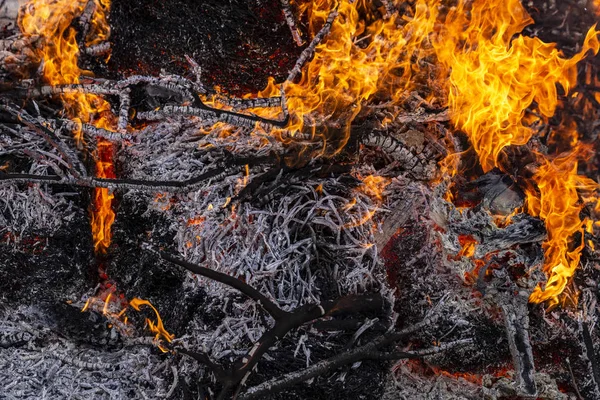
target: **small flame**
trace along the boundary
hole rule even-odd
[[[357,220],[344,224],[343,227],[346,229],[353,228],[364,225],[365,224],[370,221],[371,221],[377,210],[369,210],[364,214]]]
[[[374,198],[380,202],[383,200],[383,192],[387,186],[391,183],[391,179],[385,177],[374,175],[369,175],[363,178],[359,177],[363,183],[358,189],[369,196]]]
[[[174,339],[175,335],[171,334],[165,329],[161,318],[159,313],[155,307],[147,300],[137,298],[133,298],[129,303],[135,310],[140,311],[140,306],[145,305],[151,307],[155,314],[157,319],[156,323],[147,318],[146,321],[151,332],[155,333],[155,340],[158,341],[162,338],[168,342],[170,342]],[[165,347],[159,345],[159,348],[164,352],[168,351]]]

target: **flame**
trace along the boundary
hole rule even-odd
[[[575,66],[591,50],[597,54],[600,44],[595,27],[590,28],[580,52],[570,59],[565,59],[554,43],[545,43],[539,39],[519,35],[523,28],[533,22],[518,0],[496,1],[480,1],[474,1],[469,14],[463,1],[448,14],[443,28],[434,44],[439,62],[450,71],[448,102],[454,124],[468,135],[485,172],[498,165],[498,160],[503,149],[509,145],[526,145],[533,133],[532,129],[523,123],[525,110],[535,102],[537,110],[543,117],[552,117],[558,103],[556,84],[560,84],[566,93],[575,84],[577,72]]]
[[[499,166],[503,150],[508,146],[526,144],[534,134],[530,123],[553,116],[558,103],[557,83],[567,93],[576,84],[577,74],[576,66],[591,49],[595,55],[600,48],[597,30],[593,27],[589,29],[580,52],[569,59],[565,58],[554,43],[545,43],[539,39],[519,35],[523,28],[533,22],[518,0],[496,1],[473,1],[470,9],[463,0],[448,13],[440,31],[433,43],[439,61],[448,77],[448,103],[453,124],[467,134],[485,172]],[[572,244],[574,235],[583,232],[580,210],[578,189],[584,179],[577,174],[577,157],[582,153],[574,149],[570,154],[552,159],[537,153],[538,170],[533,178],[538,190],[530,190],[528,194],[528,212],[544,220],[549,236],[543,245],[545,253],[544,271],[549,275],[544,291],[538,286],[529,298],[533,302],[549,301],[550,305],[558,303],[557,296],[562,292],[578,265],[583,244]],[[576,144],[577,134],[572,132],[566,136],[570,145]],[[526,110],[532,107],[541,117],[526,116]]]
[[[470,235],[459,235],[458,239],[461,246],[461,250],[459,251],[458,256],[462,256],[470,258],[474,256],[475,250],[478,243],[474,237]]]
[[[149,319],[145,320],[151,332],[155,334],[155,340],[159,348],[164,352],[169,351],[158,342],[162,339],[171,342],[176,337],[165,329],[161,318],[156,308],[147,300],[135,298],[127,303],[123,294],[117,296],[113,296],[116,290],[115,286],[110,286],[106,292],[98,297],[89,297],[80,312],[93,311],[103,314],[112,326],[115,326],[123,335],[132,336],[135,334],[133,327],[128,322],[128,318],[125,314],[129,306],[133,307],[136,311],[140,311],[140,306],[145,305],[150,306],[155,313],[157,321],[155,322]]]
[[[383,192],[387,186],[391,183],[391,179],[385,177],[373,175],[369,175],[364,178],[359,177],[363,183],[358,189],[367,195],[374,198],[380,202],[383,200]]]
[[[566,93],[576,84],[577,75],[576,66],[591,49],[595,55],[600,50],[598,32],[594,26],[588,31],[580,52],[566,59],[554,44],[521,35],[523,28],[533,22],[519,0],[460,0],[438,21],[441,0],[417,0],[410,15],[395,14],[386,19],[377,18],[375,7],[367,1],[337,0],[315,0],[298,4],[299,14],[308,14],[309,35],[315,36],[335,8],[338,14],[331,25],[330,32],[316,48],[313,58],[303,70],[299,80],[278,85],[271,79],[261,96],[276,96],[282,88],[286,96],[291,120],[288,131],[309,133],[325,142],[321,155],[332,156],[348,143],[351,124],[368,102],[383,98],[398,106],[413,86],[422,61],[435,55],[438,61],[437,70],[442,82],[447,81],[447,100],[453,124],[467,134],[484,171],[500,166],[504,148],[526,144],[534,134],[531,124],[552,117],[559,103],[557,85]],[[578,161],[582,153],[576,149],[553,158],[537,154],[538,168],[532,180],[538,189],[528,191],[528,211],[545,221],[549,238],[544,244],[546,258],[544,268],[549,277],[545,290],[539,288],[532,294],[531,301],[555,301],[576,269],[583,243],[573,243],[574,238],[583,232],[583,221],[579,218],[581,189],[598,186],[578,176]],[[19,15],[19,26],[25,35],[43,37],[45,45],[34,50],[42,65],[45,80],[52,85],[79,82],[79,77],[88,72],[80,70],[77,64],[79,50],[72,22],[81,14],[88,2],[81,0],[33,0]],[[67,115],[106,129],[114,128],[115,122],[108,103],[100,97],[88,94],[74,93],[61,96]],[[106,189],[96,189],[92,224],[95,252],[104,252],[109,247],[114,216],[112,209],[113,195]],[[88,36],[83,40],[87,46],[107,39],[110,33],[106,15],[110,5],[108,0],[94,0],[95,7]],[[111,142],[99,141],[96,168],[99,177],[114,177]],[[362,190],[381,200],[383,188],[373,177],[369,182],[365,181]],[[444,167],[449,174],[456,174],[456,155],[446,160]],[[569,146],[576,146],[577,133],[570,132]],[[373,217],[371,211],[356,223],[365,223]],[[247,173],[240,181],[240,187],[247,183]],[[162,326],[159,317],[159,325],[152,325],[159,333]],[[222,137],[231,133],[223,127]],[[537,116],[525,113],[531,108]],[[76,137],[82,143],[81,132]]]
[[[291,117],[291,122],[287,129],[291,131],[310,130],[314,136],[321,138],[327,146],[323,151],[325,155],[336,154],[348,141],[351,123],[362,109],[363,103],[381,94],[397,102],[412,85],[411,78],[416,69],[416,63],[426,55],[423,44],[427,39],[427,33],[432,31],[436,13],[428,11],[424,4],[418,5],[412,17],[404,16],[404,21],[396,14],[384,21],[380,18],[373,18],[373,11],[367,2],[344,0],[317,0],[299,5],[300,13],[309,13],[309,30],[313,36],[320,30],[332,10],[337,7],[338,15],[332,23],[329,35],[317,47],[313,58],[303,70],[300,80],[296,83],[286,83],[284,88]]]
[[[161,318],[159,313],[155,307],[147,300],[137,298],[133,298],[129,303],[135,310],[140,311],[140,306],[145,305],[151,307],[155,314],[158,321],[155,323],[149,319],[145,319],[151,332],[155,333],[155,340],[158,341],[162,338],[168,342],[170,342],[174,339],[175,335],[171,334],[165,329]],[[159,345],[159,348],[164,352],[169,351],[163,347]]]
[[[21,9],[18,21],[20,29],[25,36],[38,36],[42,38],[44,45],[33,49],[41,64],[44,78],[49,85],[74,84],[80,83],[80,76],[90,73],[79,68],[78,64],[79,48],[76,38],[77,31],[72,26],[75,19],[81,16],[89,1],[79,0],[33,0]],[[97,127],[110,129],[115,127],[115,119],[110,110],[110,103],[97,95],[74,92],[60,96],[66,113],[70,118],[85,123],[91,123]],[[95,189],[95,202],[92,214],[92,231],[95,252],[105,252],[111,241],[111,227],[115,215],[112,209],[113,196],[108,189]],[[106,18],[110,5],[109,0],[94,0],[94,10],[91,16],[88,34],[85,39],[85,45],[93,45],[109,39],[110,28]],[[112,153],[112,145],[107,141],[99,141],[96,168],[98,177],[107,178],[114,177],[111,158],[105,156]],[[83,143],[82,132],[74,133],[79,144]]]
[[[591,179],[578,175],[578,160],[582,158],[589,153],[584,146],[578,145],[573,151],[557,156],[554,160],[540,159],[541,165],[533,177],[540,193],[527,191],[528,211],[531,215],[538,216],[545,222],[548,233],[548,238],[543,244],[545,257],[544,270],[549,277],[544,289],[538,286],[531,295],[530,301],[537,303],[545,301],[549,301],[550,306],[558,303],[558,297],[563,291],[579,264],[581,252],[584,246],[584,230],[588,222],[581,220],[580,215],[583,205],[579,199],[579,191],[595,190],[599,185]],[[575,237],[579,237],[578,242],[573,241]]]
[[[97,296],[88,298],[81,310],[81,312],[91,311],[103,314],[104,315],[109,324],[109,328],[115,327],[120,334],[129,337],[134,336],[135,332],[132,326],[127,323],[127,317],[123,315],[127,309],[127,303],[123,294],[116,295],[116,287],[107,284],[102,292]]]
[[[105,252],[110,245],[111,239],[111,227],[115,218],[115,214],[112,208],[112,202],[115,196],[106,188],[96,188],[94,191],[94,208],[91,222],[94,245],[96,252]],[[112,161],[112,145],[109,141],[103,140],[99,140],[98,145],[98,155],[96,165],[96,173],[98,177],[107,178],[116,178]]]

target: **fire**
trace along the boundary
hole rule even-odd
[[[447,100],[453,124],[467,134],[485,172],[501,165],[505,149],[510,146],[526,145],[535,133],[531,127],[534,122],[552,117],[559,103],[557,85],[566,93],[576,84],[577,75],[576,66],[589,52],[598,53],[600,46],[597,28],[591,27],[578,54],[570,58],[564,57],[554,44],[521,35],[523,28],[533,22],[519,0],[461,0],[444,15],[440,16],[441,0],[416,0],[413,12],[403,15],[397,13],[386,19],[380,18],[371,2],[346,0],[316,0],[298,4],[299,13],[309,15],[309,34],[314,36],[335,12],[338,16],[331,23],[330,32],[316,48],[313,59],[304,67],[299,80],[278,85],[272,80],[260,96],[276,96],[282,88],[286,96],[291,120],[287,131],[310,133],[324,142],[323,155],[330,156],[340,151],[349,140],[351,122],[358,117],[367,102],[382,98],[400,106],[407,92],[413,88],[423,60],[437,57],[436,72],[442,82],[447,82]],[[528,211],[545,221],[548,233],[544,248],[546,258],[544,267],[549,279],[544,291],[538,287],[531,297],[532,302],[555,302],[577,267],[583,244],[572,242],[583,233],[584,223],[579,216],[581,189],[598,187],[578,175],[578,159],[583,154],[578,149],[576,131],[572,131],[568,141],[572,149],[565,154],[551,157],[536,154],[538,167],[532,180],[537,189],[528,191]],[[45,43],[34,50],[43,67],[43,78],[51,85],[78,83],[85,72],[78,67],[79,48],[72,22],[86,11],[88,0],[32,0],[19,15],[19,26],[25,35],[42,37]],[[92,94],[72,93],[61,96],[68,117],[115,131],[115,118],[107,101]],[[113,194],[107,189],[95,189],[92,223],[94,246],[97,253],[106,252],[111,240],[111,228],[115,215],[112,209]],[[88,46],[107,40],[110,30],[106,18],[110,5],[109,0],[93,0],[94,7],[88,32],[82,43]],[[99,177],[114,178],[111,142],[100,140],[98,144],[96,172]],[[366,177],[361,190],[381,201],[384,184],[375,177]],[[444,165],[447,174],[455,174],[456,155]],[[246,186],[249,173],[248,168],[239,186]],[[357,223],[365,223],[373,216],[368,214]],[[162,323],[152,325],[159,331]],[[79,132],[76,139],[84,143]],[[536,116],[526,112],[532,108]]]
[[[526,144],[535,133],[530,125],[535,118],[526,115],[526,110],[535,104],[534,109],[543,119],[553,116],[558,103],[557,83],[567,93],[575,85],[577,76],[576,65],[590,50],[596,55],[600,47],[596,27],[590,28],[579,53],[569,59],[565,59],[554,43],[545,43],[539,39],[519,35],[523,28],[533,22],[518,0],[502,1],[474,1],[470,8],[462,1],[448,13],[442,28],[433,44],[439,61],[449,75],[448,103],[454,125],[467,134],[484,171],[499,167],[504,149],[509,146]],[[548,159],[538,153],[537,162],[540,166],[533,179],[539,191],[528,192],[528,208],[530,213],[544,219],[548,233],[548,240],[544,243],[545,257],[544,269],[549,278],[544,291],[538,286],[529,300],[535,302],[549,301],[550,305],[555,304],[578,265],[582,244],[573,244],[574,234],[583,232],[583,224],[579,216],[580,209],[578,189],[583,178],[577,175],[577,156],[580,152],[574,150],[569,155]],[[577,140],[571,135],[570,142]]]
[[[369,175],[361,179],[363,184],[358,188],[367,195],[374,198],[380,202],[383,200],[383,192],[387,186],[391,183],[391,179],[385,177],[373,175]]]
[[[96,252],[105,252],[110,245],[111,239],[111,227],[115,218],[115,214],[112,208],[112,201],[115,197],[107,188],[96,188],[94,191],[94,209],[92,215],[92,230],[94,245]],[[105,140],[99,140],[98,147],[97,176],[104,178],[116,178],[112,162],[112,144]]]
[[[171,342],[175,336],[167,331],[164,327],[162,320],[156,308],[147,300],[137,298],[133,298],[129,303],[135,310],[140,311],[140,306],[146,305],[152,308],[155,313],[158,322],[155,323],[149,319],[146,319],[146,322],[151,332],[155,333],[155,340],[158,341],[162,338],[168,342]],[[168,351],[163,347],[159,345],[159,348],[164,352]]]
[[[581,252],[584,246],[583,237],[587,221],[581,221],[580,214],[583,207],[579,199],[578,190],[592,190],[597,187],[597,183],[587,178],[578,175],[578,159],[582,157],[585,152],[584,147],[578,146],[572,152],[558,156],[553,160],[542,160],[542,164],[534,176],[540,194],[527,192],[529,213],[544,220],[548,233],[548,239],[543,245],[545,256],[544,270],[550,275],[543,291],[538,285],[529,300],[536,303],[546,301],[553,305],[558,302],[557,298],[563,291],[579,264]],[[579,243],[574,242],[575,237],[579,238]]]
[[[599,49],[598,32],[592,26],[585,39],[581,51],[570,59],[564,59],[554,43],[544,43],[540,39],[517,35],[526,26],[533,22],[518,0],[503,1],[474,1],[469,14],[463,2],[448,14],[443,30],[434,44],[440,62],[450,70],[448,102],[452,113],[452,120],[457,127],[467,133],[485,172],[496,166],[503,149],[508,146],[526,144],[533,135],[532,129],[523,123],[526,109],[535,102],[539,113],[545,117],[552,117],[558,103],[556,84],[560,84],[567,93],[576,82],[576,65],[591,49],[596,54]]]
[[[459,244],[461,245],[461,249],[458,255],[470,258],[474,256],[475,252],[476,245],[478,244],[477,240],[470,235],[459,235]]]
[[[83,14],[89,2],[80,0],[32,0],[21,10],[18,22],[22,33],[27,36],[40,36],[44,41],[44,45],[34,49],[43,69],[43,76],[48,85],[75,84],[80,83],[80,76],[89,74],[78,67],[79,46],[76,39],[77,32],[73,26],[74,20]],[[99,96],[74,92],[61,95],[66,114],[71,118],[86,123],[91,123],[95,126],[109,129],[115,127],[115,119],[110,110],[110,104]],[[95,252],[105,252],[111,241],[111,226],[114,220],[112,205],[113,196],[108,189],[96,189],[94,197],[95,201],[92,218],[92,230]],[[83,42],[89,46],[107,40],[111,30],[106,18],[111,3],[107,0],[93,0],[93,12],[90,19],[90,28]],[[96,168],[98,177],[107,178],[114,177],[112,158],[107,156],[113,152],[109,141],[99,141]],[[76,138],[80,144],[84,142],[81,132],[76,132]]]
[[[104,298],[100,297],[90,297],[85,303],[81,312],[94,311],[104,315],[112,326],[116,327],[121,333],[130,337],[135,333],[132,327],[128,322],[128,317],[125,315],[129,306],[140,312],[140,306],[145,305],[149,306],[155,313],[157,320],[156,322],[146,318],[146,323],[152,333],[156,334],[155,339],[157,343],[162,339],[171,342],[175,336],[167,331],[164,326],[158,310],[147,300],[135,298],[127,303],[123,295],[117,296],[112,295],[116,289],[111,289]],[[158,347],[164,352],[169,351],[159,344]]]
[[[423,4],[418,5],[413,17],[394,15],[387,20],[372,18],[374,11],[368,2],[344,0],[340,1],[318,0],[299,4],[300,14],[309,13],[309,32],[314,36],[324,24],[331,11],[337,7],[338,15],[332,23],[329,35],[316,49],[314,57],[303,70],[301,78],[297,83],[287,83],[284,88],[291,117],[290,131],[303,131],[312,126],[319,126],[318,131],[310,128],[313,136],[320,137],[327,145],[325,155],[335,154],[347,143],[350,132],[350,125],[362,109],[363,103],[381,93],[397,102],[411,86],[411,77],[416,69],[415,64],[427,54],[423,45],[432,29],[436,18]],[[367,14],[367,18],[360,17]]]

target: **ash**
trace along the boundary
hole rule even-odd
[[[60,398],[86,399],[147,398],[165,398],[177,378],[177,372],[171,360],[162,358],[153,353],[147,346],[136,345],[133,341],[120,349],[112,352],[81,346],[58,335],[49,328],[40,323],[41,311],[31,307],[20,307],[9,312],[5,310],[0,318],[0,347],[2,348],[0,360],[0,384],[3,388],[2,398],[10,399],[21,398],[55,399]]]

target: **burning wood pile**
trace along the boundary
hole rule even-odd
[[[583,1],[383,0],[209,1],[194,5],[182,0],[32,0],[22,3],[14,20],[5,17],[0,44],[0,294],[0,398],[105,399],[275,399],[284,398],[333,399],[600,399],[598,300],[600,293],[600,211],[597,158],[600,111],[599,4]],[[16,9],[16,1],[2,2],[1,9]]]

